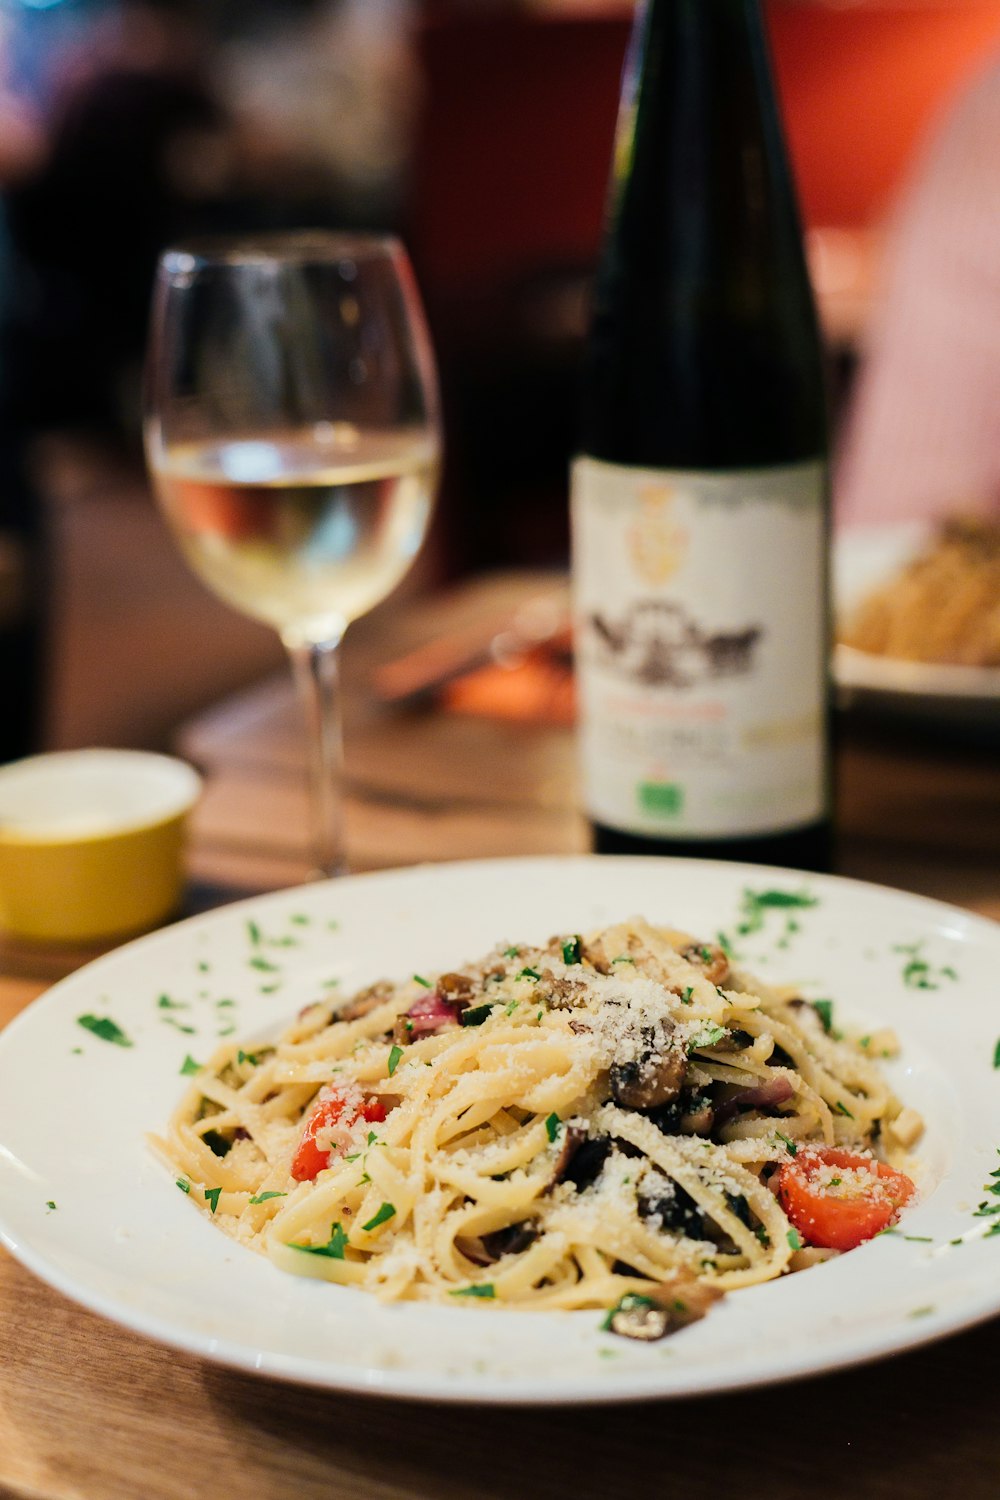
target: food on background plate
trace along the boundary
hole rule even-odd
[[[369,1290],[385,1300],[477,1301],[525,1310],[601,1308],[612,1332],[653,1340],[699,1318],[722,1292],[763,1282],[851,1249],[893,1224],[914,1193],[905,1155],[923,1131],[920,1117],[893,1096],[874,1057],[894,1051],[891,1033],[846,1040],[833,1025],[831,1004],[763,985],[731,962],[723,948],[634,918],[587,936],[561,935],[540,946],[507,944],[457,971],[371,985],[342,1006],[309,1005],[278,1041],[226,1045],[198,1072],[157,1147],[184,1190],[223,1230],[288,1271]]]
[[[1000,666],[1000,522],[957,518],[944,523],[935,538],[899,572],[866,597],[845,622],[839,637],[845,645],[876,655],[919,662],[982,667]]]

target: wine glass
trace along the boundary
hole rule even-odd
[[[156,283],[146,381],[145,451],[159,501],[190,565],[216,594],[240,611],[275,627],[288,651],[309,724],[315,873],[330,876],[344,871],[342,720],[337,653],[346,627],[387,595],[409,569],[425,535],[439,468],[440,434],[434,361],[417,289],[405,250],[390,236],[299,232],[171,248],[161,256]]]

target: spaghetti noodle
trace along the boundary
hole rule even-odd
[[[776,1186],[781,1166],[812,1147],[890,1154],[902,1108],[864,1048],[830,1034],[827,1015],[792,992],[767,988],[732,966],[723,949],[634,919],[591,935],[499,948],[459,972],[371,986],[337,1011],[322,1003],[307,1008],[277,1042],[223,1046],[193,1081],[157,1148],[179,1175],[179,1183],[234,1239],[265,1253],[282,1269],[370,1290],[383,1299],[481,1299],[524,1309],[612,1308],[615,1329],[652,1337],[701,1314],[717,1293],[766,1281],[794,1267],[803,1249]],[[913,1110],[896,1146],[920,1130]]]
[[[900,660],[981,667],[1000,667],[1000,523],[957,519],[945,523],[933,542],[896,575],[865,599],[840,634],[844,644],[863,651]]]

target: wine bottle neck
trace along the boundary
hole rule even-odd
[[[739,468],[812,459],[825,449],[825,416],[815,315],[794,195],[774,95],[759,0],[649,0],[636,19],[619,116],[605,249],[596,287],[584,402],[585,451],[596,457],[654,467]]]

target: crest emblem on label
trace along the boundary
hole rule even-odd
[[[684,563],[688,548],[688,532],[674,519],[673,510],[677,492],[672,482],[655,480],[641,484],[636,492],[637,514],[629,532],[629,554],[637,577],[652,588],[664,584],[674,576]]]

